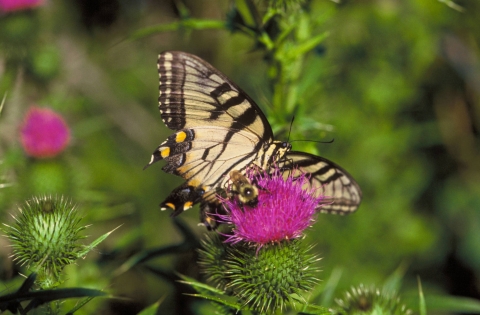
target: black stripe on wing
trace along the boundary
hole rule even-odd
[[[307,173],[310,177],[309,181],[312,188],[315,188],[318,193],[325,196],[327,202],[320,204],[318,209],[321,213],[348,214],[357,210],[360,204],[362,197],[362,193],[360,187],[349,173],[333,162],[318,156],[302,152],[291,151],[278,163],[285,175],[295,172],[293,175],[298,176],[302,173]]]
[[[265,142],[272,142],[273,136],[271,128],[266,118],[260,109],[251,98],[223,74],[205,61],[196,56],[187,53],[175,51],[168,51],[160,54],[158,59],[159,85],[159,107],[163,121],[170,129],[177,130],[205,125],[215,125],[230,128],[234,131],[239,130],[246,130],[257,135]]]

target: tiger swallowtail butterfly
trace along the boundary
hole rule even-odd
[[[222,212],[220,203],[216,194],[222,191],[230,179],[228,175],[235,171],[244,172],[247,166],[252,165],[268,170],[274,161],[287,177],[292,171],[296,177],[305,172],[309,177],[309,183],[318,193],[328,197],[330,202],[319,204],[318,211],[323,213],[346,214],[353,212],[358,208],[362,195],[359,186],[347,172],[334,163],[324,158],[306,153],[291,151],[290,143],[274,140],[271,126],[257,104],[234,83],[223,74],[208,63],[195,55],[176,51],[168,51],[160,54],[158,60],[159,86],[159,108],[163,122],[169,128],[176,131],[157,147],[145,168],[160,160],[165,160],[166,164],[162,169],[166,172],[183,177],[187,181],[172,191],[168,197],[160,204],[162,210],[169,208],[173,210],[173,217],[200,202],[201,220],[208,228],[215,228],[215,221],[208,213]]]

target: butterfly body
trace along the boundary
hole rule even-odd
[[[332,202],[337,206],[330,212],[342,214],[355,211],[360,202],[361,196],[360,188],[348,173],[330,161],[313,155],[292,152],[290,143],[274,140],[272,130],[264,114],[251,98],[223,74],[205,61],[196,56],[184,52],[168,51],[159,55],[158,63],[159,81],[159,108],[163,122],[168,128],[177,131],[157,147],[146,167],[160,160],[166,160],[164,171],[184,178],[186,182],[172,191],[161,205],[162,209],[171,208],[175,216],[199,202],[201,209],[201,220],[208,227],[214,227],[214,220],[209,217],[209,213],[222,211],[216,195],[227,183],[230,174],[241,175],[247,166],[255,165],[264,170],[269,170],[272,165],[279,164],[286,173],[297,170],[302,164],[308,173],[311,169],[316,174],[310,183],[316,187],[320,184],[318,192],[327,191],[332,194]],[[323,168],[316,164],[322,164]]]

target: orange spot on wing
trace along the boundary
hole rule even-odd
[[[161,158],[165,158],[169,156],[170,154],[170,149],[169,147],[165,147],[160,149],[160,155],[163,157]]]
[[[185,132],[181,131],[176,134],[176,139],[175,139],[177,143],[181,143],[182,142],[186,139],[187,135]]]

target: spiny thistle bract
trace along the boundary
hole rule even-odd
[[[240,302],[253,311],[263,313],[271,313],[293,302],[292,296],[302,300],[302,293],[313,288],[320,281],[315,277],[319,270],[316,264],[319,259],[316,255],[310,253],[311,247],[304,247],[299,239],[264,245],[259,251],[257,247],[243,243],[236,244],[223,243],[219,236],[209,236],[203,243],[203,248],[200,252],[200,264],[208,279],[225,291],[229,295],[236,296]]]
[[[206,235],[205,239],[201,241],[202,247],[199,251],[199,265],[202,269],[202,271],[206,276],[208,281],[212,283],[223,290],[226,290],[229,280],[226,276],[227,269],[224,261],[229,251],[230,246],[221,241],[222,236],[214,234],[212,235]]]
[[[335,300],[338,305],[334,314],[337,315],[382,315],[409,315],[413,313],[405,305],[401,303],[400,298],[394,293],[389,294],[381,291],[381,290],[374,287],[366,287],[362,284],[357,287],[352,287],[350,291],[345,292],[344,298]]]
[[[84,247],[78,240],[85,238],[78,233],[87,227],[79,224],[81,219],[72,202],[62,197],[43,196],[33,198],[25,202],[19,209],[20,213],[15,217],[15,223],[11,226],[5,224],[5,233],[12,244],[14,260],[28,268],[33,267],[38,274],[37,283],[41,289],[54,287],[60,283],[60,274],[64,267],[79,258]]]

